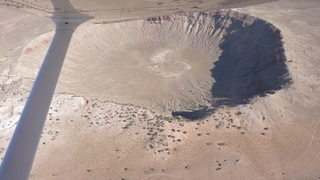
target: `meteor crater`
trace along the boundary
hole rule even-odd
[[[269,94],[281,89],[290,82],[287,68],[285,63],[286,59],[283,47],[281,33],[275,26],[261,19],[232,10],[179,14],[169,16],[149,18],[142,20],[124,22],[113,24],[84,24],[76,31],[69,50],[57,89],[61,92],[73,93],[91,98],[97,98],[103,101],[111,101],[124,104],[132,104],[169,115],[182,116],[192,119],[204,117],[216,107],[223,105],[234,106],[240,104],[249,103],[252,98]],[[26,76],[30,76],[30,68],[36,71],[36,67],[29,62],[34,52],[24,53],[19,60],[20,67],[24,66],[20,72]],[[25,49],[31,48],[35,50],[34,46],[40,46],[35,43],[30,43]],[[40,60],[36,64],[40,65]]]

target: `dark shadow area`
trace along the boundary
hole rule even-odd
[[[276,91],[281,89],[292,81],[288,74],[288,70],[285,63],[286,59],[283,47],[282,37],[280,31],[271,24],[261,19],[257,19],[250,25],[245,25],[244,21],[231,17],[232,23],[225,28],[226,32],[224,38],[222,38],[219,46],[222,51],[218,61],[214,63],[215,67],[211,70],[212,76],[216,81],[211,90],[213,98],[213,106],[189,112],[173,112],[172,116],[181,116],[192,120],[201,119],[213,113],[215,108],[213,107],[226,106],[233,106],[250,103],[251,99],[258,96],[262,97],[268,94],[272,94]]]
[[[177,112],[172,112],[172,116],[179,116],[192,120],[196,120],[201,119],[205,117],[206,117],[214,112],[214,110],[212,109],[210,109],[207,107],[204,108],[199,110],[190,111],[190,112],[185,111]]]
[[[235,105],[249,103],[250,99],[256,96],[263,96],[274,93],[276,91],[281,89],[291,81],[288,75],[288,71],[285,63],[286,59],[283,47],[282,38],[280,31],[270,24],[260,19],[256,19],[253,24],[245,28],[241,28],[242,24],[236,23],[232,23],[226,30],[228,35],[224,38],[224,42],[220,44],[220,47],[223,51],[218,61],[214,63],[215,67],[211,70],[212,76],[216,81],[211,91],[214,99],[217,99],[213,105],[215,106],[226,105]]]

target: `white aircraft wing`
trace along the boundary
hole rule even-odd
[[[135,19],[181,13],[205,11],[217,9],[237,8],[257,4],[269,2],[277,0],[68,0],[52,0],[52,2],[49,0],[0,0],[0,8],[12,9],[15,10],[28,12],[41,15],[41,16],[50,17],[54,15],[61,15],[68,18],[74,18],[79,16],[79,12],[87,16],[93,17],[92,21],[95,23],[100,23],[117,22],[130,19]],[[72,6],[61,5],[61,2],[67,2]]]

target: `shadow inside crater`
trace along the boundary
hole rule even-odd
[[[253,98],[258,96],[262,97],[268,94],[272,94],[276,91],[282,89],[283,87],[291,82],[286,64],[285,63],[286,59],[283,47],[282,37],[280,31],[271,24],[261,19],[256,19],[252,24],[244,27],[244,21],[234,20],[226,29],[225,27],[226,33],[219,46],[221,48],[222,52],[218,60],[214,63],[214,67],[211,71],[212,77],[216,80],[211,90],[212,96],[212,106],[203,108],[199,110],[180,112],[172,112],[172,116],[181,116],[192,120],[201,119],[213,113],[218,106],[233,106],[250,103]]]

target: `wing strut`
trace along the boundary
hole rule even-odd
[[[56,24],[56,29],[55,34],[49,48],[39,72],[31,91],[16,128],[0,167],[0,180],[27,180],[29,176],[37,149],[50,105],[57,83],[60,73],[69,45],[73,33],[80,23],[67,21],[68,19],[53,20]]]

